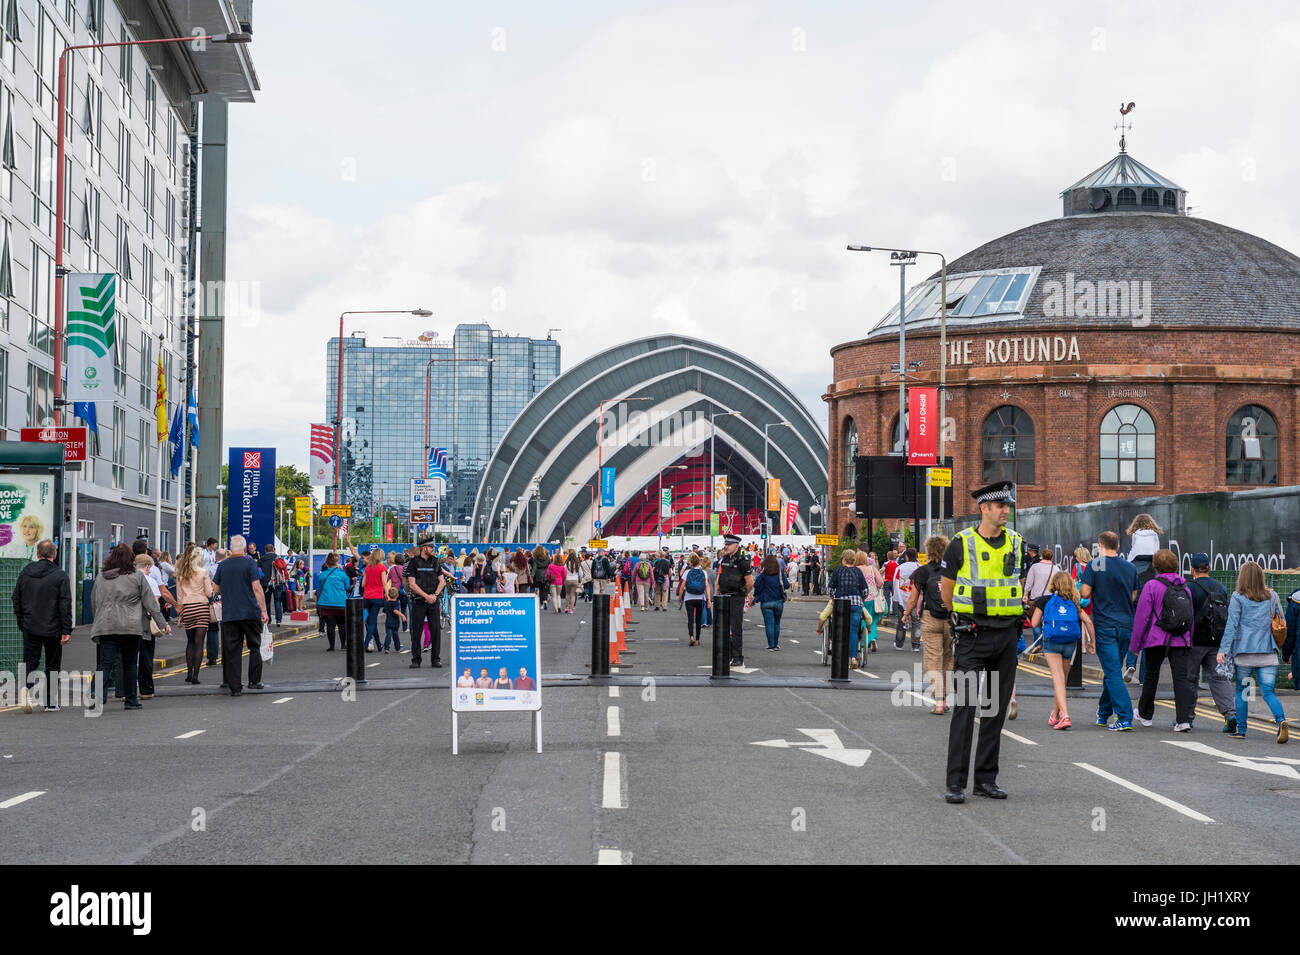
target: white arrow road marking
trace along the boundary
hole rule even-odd
[[[1203,743],[1187,741],[1162,740],[1162,742],[1195,752],[1213,756],[1227,757],[1220,760],[1221,764],[1283,777],[1300,781],[1300,773],[1294,767],[1300,764],[1300,760],[1281,757],[1249,757],[1220,750]]]
[[[187,732],[183,734],[176,736],[175,739],[188,739],[204,733],[207,731],[199,729]]]
[[[1169,798],[1146,789],[1087,763],[1075,761],[1075,765],[1174,810],[1197,821],[1213,823],[1213,819]]]
[[[797,731],[810,737],[810,741],[793,741],[778,739],[753,742],[751,745],[785,749],[798,748],[846,765],[859,768],[865,764],[871,754],[871,750],[861,749],[845,749],[834,729],[805,729],[801,728]]]
[[[31,791],[0,802],[0,809],[7,809],[44,794],[47,791]]]
[[[617,752],[606,752],[604,758],[602,808],[627,808],[627,802],[623,787],[621,754]]]

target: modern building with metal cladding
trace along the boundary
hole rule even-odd
[[[621,344],[586,359],[550,383],[513,421],[489,461],[474,502],[474,531],[493,540],[587,540],[599,533],[612,538],[677,532],[708,535],[710,472],[728,477],[727,510],[720,513],[720,529],[757,534],[763,518],[764,461],[771,477],[781,480],[781,503],[799,502],[794,533],[808,533],[811,509],[826,485],[827,442],[820,426],[779,377],[741,355],[711,342],[675,335],[658,335]],[[600,467],[614,467],[614,506],[600,507]],[[661,492],[668,491],[670,516],[660,517]],[[716,445],[711,448],[711,414],[716,425]]]
[[[558,341],[508,334],[484,324],[460,324],[448,340],[428,334],[396,344],[371,345],[360,331],[343,339],[342,501],[353,506],[354,519],[364,519],[382,501],[405,519],[409,513],[410,480],[426,476],[426,446],[445,449],[447,458],[447,488],[439,524],[468,529],[478,483],[496,446],[519,412],[560,374],[560,347]],[[335,419],[339,339],[332,336],[325,346],[326,421]],[[327,500],[335,502],[337,492],[331,488]],[[426,381],[428,414],[426,430]]]
[[[1062,215],[995,239],[948,263],[946,453],[954,457],[954,498],[995,479],[1015,480],[1020,507],[1300,484],[1300,257],[1257,236],[1188,214],[1186,190],[1128,155],[1121,143],[1121,154],[1062,191]],[[898,358],[899,310],[896,305],[864,338],[833,347],[833,381],[825,392],[831,430],[831,490],[841,531],[855,532],[853,457],[900,450],[897,379],[888,375]],[[921,361],[914,385],[938,385],[940,276],[936,273],[911,288],[905,299],[907,359]]]

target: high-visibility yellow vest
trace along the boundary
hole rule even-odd
[[[963,559],[955,580],[952,602],[953,610],[959,613],[989,616],[1017,617],[1023,615],[1024,607],[1019,576],[1022,542],[1021,536],[1008,528],[1005,532],[1005,539],[1001,547],[994,547],[971,526],[958,533],[957,539],[962,541]]]

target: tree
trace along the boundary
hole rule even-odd
[[[883,520],[878,521],[876,529],[872,537],[871,549],[876,553],[879,560],[883,563],[886,555],[890,549],[890,539],[888,530],[885,527]]]

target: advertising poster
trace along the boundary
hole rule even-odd
[[[601,507],[615,507],[615,468],[611,467],[602,467],[600,483]]]
[[[276,453],[274,448],[230,448],[228,463],[228,537],[239,535],[262,548],[274,544],[276,503],[275,466]]]
[[[660,510],[660,518],[670,518],[672,515],[672,489],[666,488],[661,491]]]
[[[309,473],[312,485],[326,485],[332,482],[334,451],[334,428],[327,424],[311,424],[309,447],[310,454]]]
[[[937,464],[938,408],[938,388],[917,387],[910,390],[908,397],[908,465],[929,466]]]
[[[30,561],[36,559],[35,546],[41,539],[54,536],[55,530],[54,523],[55,491],[54,478],[47,474],[29,474],[10,473],[0,475],[0,558],[16,558]]]
[[[785,510],[785,518],[782,533],[787,535],[793,533],[798,513],[799,502],[791,500],[787,504]]]
[[[716,475],[713,480],[712,503],[712,511],[719,512],[725,511],[727,507],[728,484],[726,475]]]
[[[117,336],[115,313],[116,289],[116,275],[111,273],[69,273],[66,279],[66,332],[68,377],[65,398],[71,402],[111,400],[115,397],[113,372],[114,368],[113,352]]]
[[[781,498],[780,479],[770,478],[767,482],[767,508],[768,512],[781,510]]]
[[[540,630],[537,598],[532,594],[455,594],[452,599],[452,624],[451,651],[455,678],[452,685],[452,710],[458,712],[491,711],[532,711],[541,709],[540,656]]]

